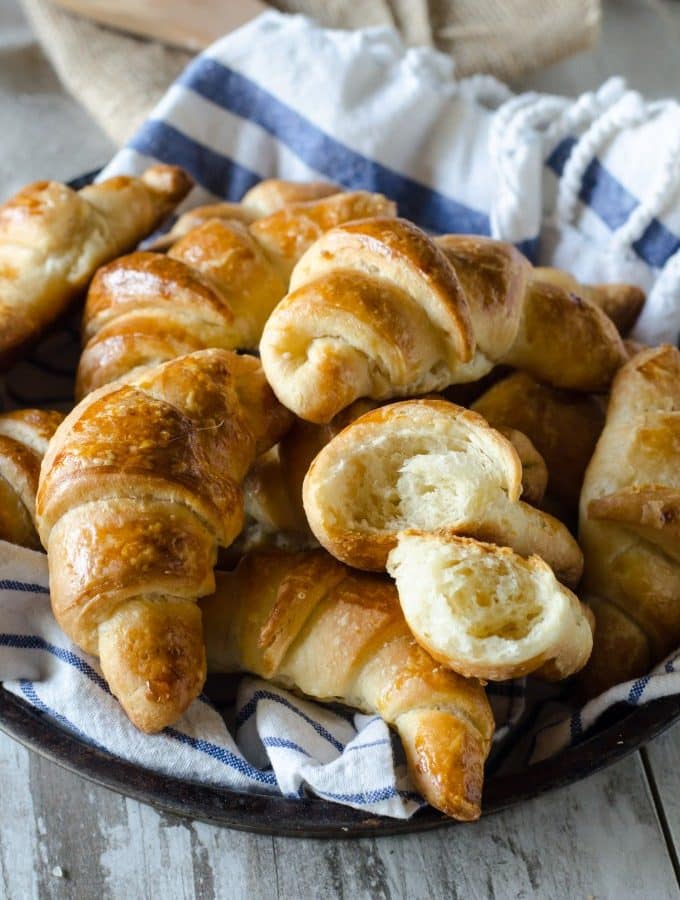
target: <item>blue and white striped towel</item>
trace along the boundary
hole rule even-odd
[[[641,339],[676,341],[680,327],[680,107],[673,101],[646,103],[617,78],[575,101],[532,94],[517,97],[488,76],[456,82],[450,59],[429,50],[404,48],[396,32],[382,28],[348,33],[323,30],[306,19],[269,12],[216,44],[191,64],[130,143],[102,173],[139,172],[156,159],[185,166],[198,182],[184,208],[218,197],[236,200],[263,176],[307,179],[324,175],[347,187],[382,191],[396,200],[402,213],[429,230],[486,233],[516,243],[536,262],[560,265],[585,280],[630,280],[652,292],[637,330]],[[6,688],[90,742],[128,760],[171,775],[247,790],[298,796],[305,791],[365,810],[401,818],[410,816],[423,804],[410,787],[398,742],[377,717],[350,716],[309,703],[256,679],[243,678],[237,697],[233,738],[221,714],[206,697],[198,699],[176,726],[152,737],[140,735],[128,722],[107,689],[95,661],[74,647],[56,626],[50,614],[45,557],[0,543],[0,675]],[[680,691],[673,657],[651,677],[615,688],[568,717],[568,707],[536,736],[533,759],[546,758],[579,737],[606,708],[619,701],[635,703]],[[549,702],[549,692],[537,700],[521,681],[489,686],[503,746],[512,746],[513,731],[528,705]],[[11,380],[10,388],[27,403],[26,387]],[[63,360],[65,344],[57,339],[55,347]]]

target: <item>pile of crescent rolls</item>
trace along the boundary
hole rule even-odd
[[[378,714],[398,732],[415,786],[434,807],[459,820],[479,817],[485,764],[495,727],[484,683],[527,675],[555,681],[575,675],[575,699],[644,673],[680,643],[680,351],[672,346],[642,347],[624,339],[645,301],[640,289],[626,284],[581,285],[563,271],[536,268],[511,244],[471,235],[429,235],[401,217],[387,197],[325,183],[262,181],[236,203],[217,203],[180,215],[171,230],[139,250],[191,189],[191,179],[177,167],[156,165],[137,177],[117,177],[75,191],[54,181],[32,184],[0,207],[0,366],[7,369],[85,296],[75,407],[67,414],[28,409],[0,414],[0,539],[48,551],[52,608],[64,633],[98,659],[111,690],[137,728],[154,733],[173,723],[201,692],[208,672],[251,672],[315,699]]]

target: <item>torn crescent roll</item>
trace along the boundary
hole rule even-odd
[[[525,557],[535,553],[543,558],[565,584],[577,584],[583,563],[580,549],[565,527],[555,519],[521,501],[522,467],[518,453],[508,439],[492,428],[479,415],[445,401],[428,399],[400,402],[374,410],[357,419],[323,448],[311,465],[303,484],[303,502],[309,525],[318,541],[340,560],[361,569],[382,570],[400,531],[411,528],[427,531],[445,530],[512,548]]]
[[[304,478],[314,458],[332,438],[353,421],[376,406],[373,401],[359,400],[349,406],[326,425],[317,425],[298,419],[277,445],[257,460],[244,482],[244,493],[247,515],[260,525],[265,533],[284,532],[310,533],[303,507],[302,488]],[[540,505],[544,495],[548,477],[545,462],[532,443],[525,435],[515,429],[502,427],[498,429],[513,445],[518,454],[522,467],[522,500],[536,506]]]
[[[592,630],[588,612],[574,594],[558,582],[549,566],[535,555],[525,559],[509,549],[449,535],[408,531],[399,535],[397,544],[388,557],[387,570],[396,580],[401,606],[410,629],[420,644],[436,659],[463,675],[492,680],[504,680],[533,673],[551,680],[566,678],[585,666],[592,648]]]

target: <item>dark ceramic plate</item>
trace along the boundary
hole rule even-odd
[[[0,729],[33,751],[84,778],[168,812],[246,831],[280,835],[322,837],[348,837],[366,835],[385,835],[425,830],[455,823],[431,808],[426,808],[407,821],[370,815],[320,799],[290,800],[281,797],[245,793],[179,780],[138,767],[91,746],[3,688],[0,684]],[[668,697],[638,707],[621,704],[607,712],[583,741],[552,758],[514,774],[500,775],[494,772],[493,757],[488,767],[483,802],[484,816],[577,781],[623,758],[670,727],[680,716],[680,697]],[[71,186],[79,187],[93,180],[96,171],[74,180]]]
[[[135,766],[90,746],[15,696],[0,687],[0,729],[40,755],[89,780],[167,812],[245,831],[291,836],[322,837],[350,837],[366,835],[385,835],[426,830],[455,823],[429,807],[405,821],[370,815],[319,799],[296,800],[239,792],[175,779]],[[640,707],[620,706],[609,711],[607,718],[586,740],[554,757],[515,775],[487,775],[483,803],[484,816],[577,781],[623,758],[670,727],[680,716],[680,697],[662,698]]]

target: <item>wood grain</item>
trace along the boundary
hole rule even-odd
[[[662,815],[665,819],[669,835],[673,843],[678,869],[678,877],[680,877],[680,865],[678,861],[680,854],[680,724],[645,748],[644,752],[649,763],[653,785],[658,793],[658,798],[662,806]]]
[[[539,897],[653,898],[660,900],[677,896],[677,884],[638,754],[578,784],[471,825],[400,837],[351,841],[302,840],[250,835],[174,818],[90,784],[44,760],[0,734],[0,869],[5,896],[11,900],[85,898],[112,900],[247,898],[350,898],[360,900]],[[676,730],[675,763],[680,757],[680,729]],[[63,879],[51,873],[57,865],[67,874]]]

